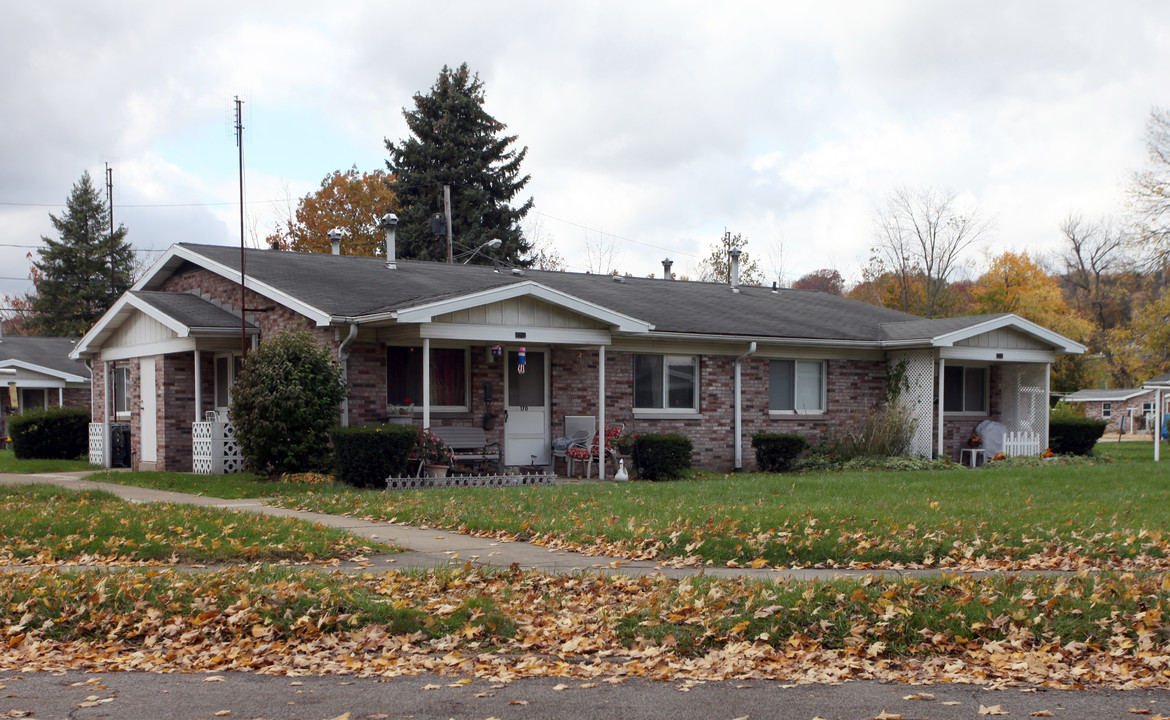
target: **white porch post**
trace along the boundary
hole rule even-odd
[[[64,388],[62,387],[58,389],[59,391],[58,406],[63,408],[64,404]]]
[[[598,405],[599,411],[597,437],[599,455],[598,462],[599,479],[605,479],[606,436],[605,431],[606,426],[605,403],[605,345],[600,345],[599,350],[598,380],[599,388]]]
[[[1161,388],[1155,389],[1155,403],[1156,411],[1154,435],[1154,462],[1160,461],[1161,428],[1163,420],[1164,414],[1162,406],[1162,397]]]
[[[1041,424],[1042,427],[1040,433],[1041,437],[1040,452],[1042,453],[1049,448],[1050,397],[1051,393],[1051,363],[1045,363],[1045,375],[1044,390],[1041,396],[1044,412],[1044,420]]]
[[[430,429],[431,425],[430,410],[430,343],[429,338],[423,338],[422,390],[423,396],[423,429]]]
[[[201,361],[201,353],[197,348],[194,352],[194,379],[195,387],[194,391],[195,405],[195,413],[194,422],[201,422],[202,394]]]
[[[945,359],[940,356],[938,366],[938,398],[937,415],[938,419],[937,438],[937,455],[941,458],[944,452],[944,389]]]

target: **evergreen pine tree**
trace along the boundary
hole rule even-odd
[[[84,334],[133,282],[134,259],[132,249],[126,239],[127,229],[121,225],[111,236],[107,205],[86,171],[72,189],[64,214],[58,217],[50,213],[50,218],[60,237],[56,239],[42,236],[43,247],[38,250],[39,259],[33,262],[34,291],[26,297],[34,314],[27,323],[31,331],[36,335],[77,337]],[[113,281],[111,285],[111,258],[113,266]]]
[[[493,239],[503,240],[501,247],[493,251],[484,250],[470,258],[472,263],[491,263],[493,256],[515,266],[527,266],[532,261],[524,256],[532,250],[519,225],[534,203],[530,198],[517,208],[510,204],[530,179],[519,170],[528,148],[510,149],[518,136],[500,136],[506,126],[485,112],[483,84],[465,63],[453,70],[445,65],[428,95],[414,95],[415,109],[403,111],[411,136],[398,143],[385,140],[390,157],[386,165],[394,176],[392,187],[398,200],[397,253],[400,258],[444,261],[447,253],[446,229],[438,237],[432,230],[432,217],[444,214],[443,185],[450,184],[454,255],[467,254]]]

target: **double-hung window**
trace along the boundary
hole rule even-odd
[[[469,410],[468,387],[468,352],[462,348],[432,348],[430,350],[430,404],[432,410],[459,412]],[[423,372],[423,352],[420,346],[387,346],[387,401],[389,405],[401,406],[412,405],[421,408],[423,404],[422,380]]]
[[[693,356],[659,355],[639,355],[634,355],[634,409],[692,411],[698,409],[698,358]]]
[[[1102,408],[1101,415],[1103,419],[1110,419],[1112,415],[1112,402],[1102,402]]]
[[[116,416],[128,417],[130,413],[130,367],[125,365],[114,366],[111,373],[113,409]]]
[[[949,365],[944,368],[943,388],[944,398],[944,411],[951,413],[988,414],[988,369],[984,367]]]
[[[771,360],[769,364],[769,411],[780,413],[824,413],[826,404],[826,363],[822,361],[788,360]]]

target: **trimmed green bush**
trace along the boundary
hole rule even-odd
[[[639,434],[635,441],[632,459],[640,478],[648,480],[669,480],[681,478],[684,471],[692,466],[693,444],[689,437],[679,434]]]
[[[15,457],[19,459],[76,459],[88,452],[88,425],[90,421],[90,413],[87,409],[70,407],[56,407],[48,409],[35,409],[10,417],[7,422],[8,431],[11,438]]]
[[[417,431],[412,425],[386,425],[382,426],[358,426],[333,429],[330,434],[334,451],[335,474],[340,481],[356,487],[377,487],[384,488],[387,477],[404,475],[407,469],[408,459],[415,444]]]
[[[1050,419],[1049,428],[1049,448],[1058,455],[1088,455],[1092,453],[1095,444],[1103,435],[1108,421],[1086,418],[1064,417],[1057,419]]]
[[[286,330],[261,345],[247,356],[244,368],[232,390],[231,415],[242,452],[250,469],[262,475],[275,475],[329,469],[330,463],[329,430],[337,425],[341,403],[348,393],[339,366],[332,361],[329,350],[317,343],[306,330]]]
[[[793,463],[807,448],[809,444],[805,437],[793,434],[771,433],[760,432],[753,435],[751,439],[751,445],[755,450],[757,467],[762,472],[781,472],[790,469]]]

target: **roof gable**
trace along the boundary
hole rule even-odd
[[[70,353],[74,349],[76,341],[70,338],[24,336],[4,336],[0,341],[0,368],[20,368],[62,379],[68,382],[89,382],[91,374],[85,364],[70,357]]]

